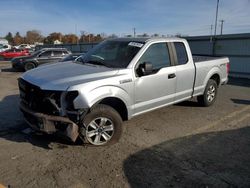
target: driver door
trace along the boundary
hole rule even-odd
[[[37,58],[37,60],[39,64],[52,63],[53,62],[52,55],[52,51],[50,50],[46,51],[45,51],[40,54],[39,55]]]
[[[167,43],[164,42],[160,43],[155,43],[150,45],[141,57],[137,63],[135,72],[138,72],[140,65],[146,62],[152,65],[152,72],[147,75],[136,75],[135,84],[135,96],[134,101],[135,99],[134,114],[136,115],[150,110],[155,108],[169,104],[173,102],[175,97],[176,83],[176,76],[175,78],[176,71],[175,66],[172,66],[168,45]]]

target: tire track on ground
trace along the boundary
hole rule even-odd
[[[245,107],[244,107],[241,109],[233,112],[223,117],[218,120],[208,124],[193,131],[187,134],[186,136],[188,136],[202,133],[212,129],[218,126],[225,125],[230,125],[230,127],[234,126],[243,121],[249,118],[250,118],[250,105]]]

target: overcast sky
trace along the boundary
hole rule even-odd
[[[80,31],[84,31],[94,33],[103,33],[110,34],[114,33],[120,36],[127,34],[132,34],[132,28],[135,27],[137,34],[141,34],[145,33],[152,34],[157,33],[166,35],[179,33],[187,35],[206,35],[210,34],[210,27],[215,21],[216,0],[124,0],[72,0],[68,1],[58,0],[0,0],[0,36],[5,36],[8,31],[11,31],[13,34],[18,31],[23,35],[28,30],[36,29],[41,31],[44,36],[52,32],[73,33],[80,35]],[[218,20],[224,19],[224,34],[235,33],[250,33],[250,0],[220,0],[219,13]],[[220,23],[218,23],[218,32],[220,32]]]

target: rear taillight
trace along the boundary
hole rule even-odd
[[[229,74],[230,66],[230,64],[228,62],[226,66],[227,68],[227,74]]]

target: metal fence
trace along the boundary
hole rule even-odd
[[[193,54],[199,55],[220,56],[226,56],[230,58],[230,75],[233,76],[250,78],[250,33],[242,34],[222,35],[214,37],[208,36],[202,36],[186,37],[190,45]],[[85,52],[94,47],[98,43],[84,43],[82,44],[69,44],[47,45],[37,46],[36,49],[46,48],[47,47],[51,47],[66,48],[74,53]]]
[[[193,54],[201,55],[220,56],[225,56],[229,57],[230,61],[230,75],[233,76],[241,77],[250,78],[250,33],[246,33],[248,34],[242,34],[220,35],[215,37],[207,36],[185,37],[188,41],[191,48]]]

